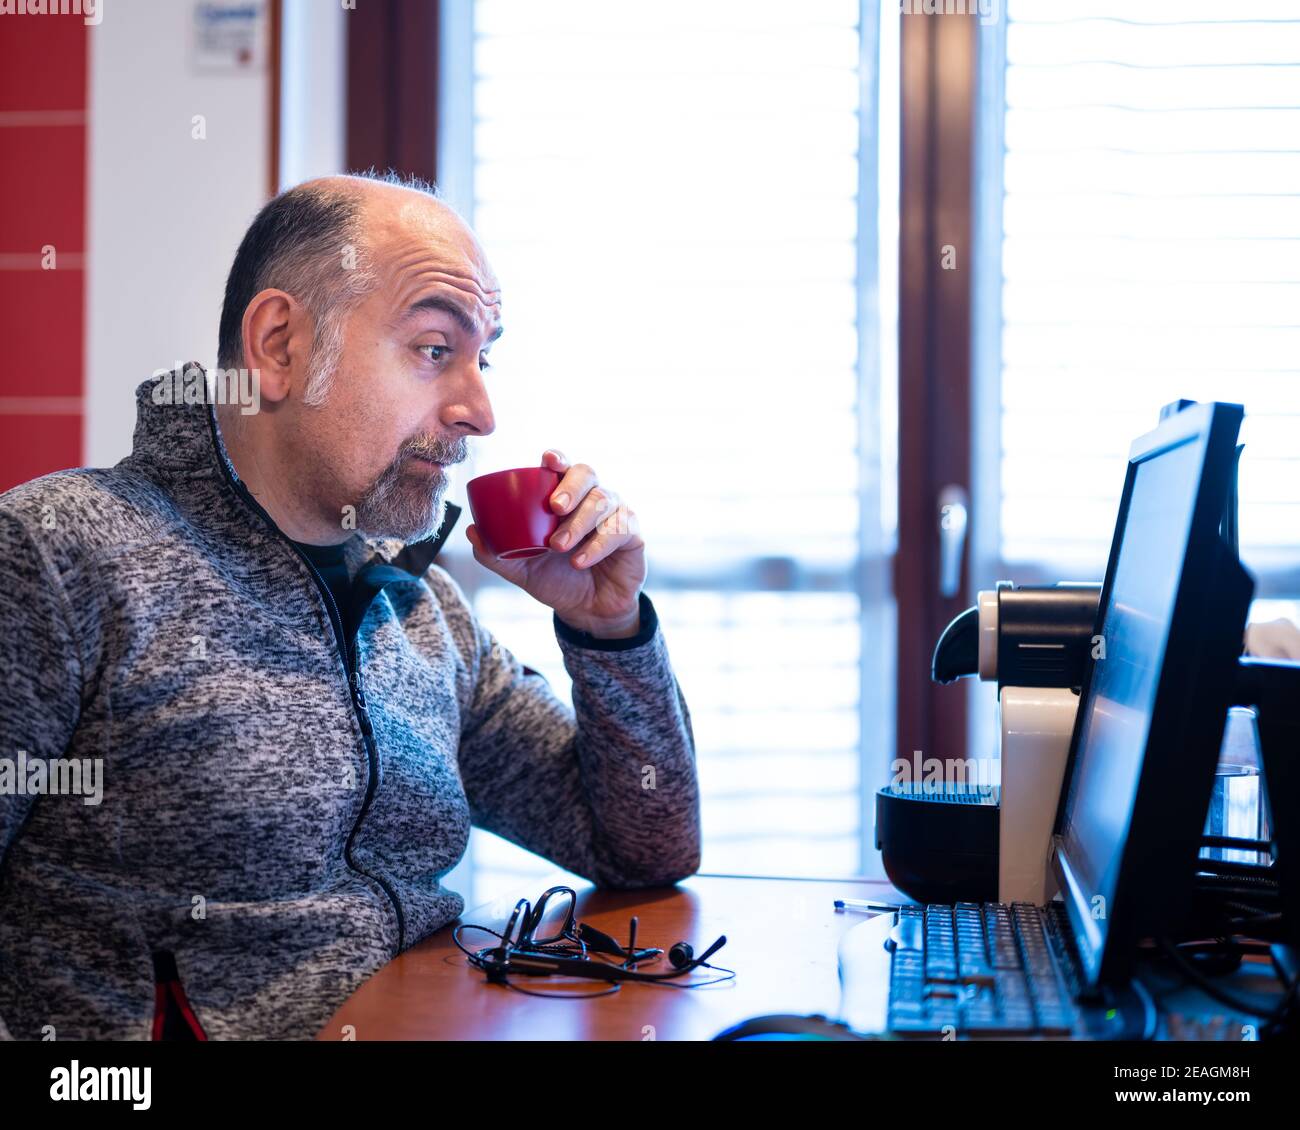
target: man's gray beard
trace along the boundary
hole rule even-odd
[[[405,542],[418,542],[434,535],[441,526],[444,515],[443,502],[447,487],[446,468],[442,469],[436,487],[431,490],[421,489],[427,481],[403,472],[409,461],[403,458],[385,471],[365,493],[357,504],[356,527],[366,536],[396,538]]]
[[[452,441],[428,436],[403,444],[396,459],[363,494],[356,505],[356,529],[366,537],[395,538],[407,542],[421,541],[436,534],[444,518],[443,500],[448,486],[447,467],[443,465],[435,488],[427,494],[414,486],[411,480],[418,477],[403,474],[413,457],[424,455],[446,465],[462,462],[468,458],[467,441],[463,436]],[[337,341],[320,364],[320,371],[310,382],[326,390],[331,385],[338,369],[341,345]]]

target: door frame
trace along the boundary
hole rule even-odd
[[[961,684],[938,686],[930,678],[932,652],[944,627],[971,603],[968,587],[969,544],[964,553],[957,595],[940,596],[939,495],[945,486],[955,485],[972,494],[972,309],[974,269],[973,173],[978,34],[977,14],[899,14],[902,21],[899,288],[899,472],[898,550],[893,569],[897,606],[897,749],[900,759],[967,757],[967,695]]]

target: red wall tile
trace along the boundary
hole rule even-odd
[[[82,415],[24,415],[0,414],[0,490],[4,490],[49,472],[80,465],[82,445]]]
[[[53,271],[22,271],[0,270],[0,308],[5,340],[4,364],[0,366],[0,397],[81,396],[83,392],[84,274],[81,270],[60,268]],[[0,413],[4,412],[4,402],[0,398]]]
[[[0,367],[0,490],[56,469],[77,466],[82,462],[82,418],[78,402],[84,390],[85,287],[87,140],[85,120],[89,42],[96,29],[74,15],[10,14],[0,19],[0,165],[6,172],[0,180],[0,333],[5,344],[5,364]],[[73,398],[66,415],[44,414],[40,401],[50,397]],[[57,252],[57,270],[40,270],[40,249],[51,244]],[[84,115],[69,124],[68,113]]]
[[[0,179],[0,253],[35,252],[45,244],[53,244],[59,252],[81,253],[85,250],[86,133],[82,126],[0,127],[0,166],[13,172]]]
[[[74,15],[27,15],[10,14],[3,17],[3,34],[0,38],[0,110],[85,110],[87,95],[87,69],[85,64],[88,35],[96,33],[95,27],[85,25],[83,19]]]

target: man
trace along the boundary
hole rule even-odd
[[[192,366],[140,385],[133,453],[112,469],[54,473],[0,495],[0,547],[9,580],[0,595],[0,852],[0,1023],[14,1038],[311,1038],[364,978],[463,911],[463,899],[440,882],[462,857],[473,822],[606,886],[671,884],[697,870],[701,842],[692,728],[644,582],[645,552],[635,513],[585,465],[548,450],[542,461],[562,474],[551,504],[562,520],[545,556],[496,562],[471,526],[465,531],[476,560],[548,605],[573,689],[572,710],[477,622],[456,582],[434,561],[460,511],[443,500],[449,468],[495,426],[484,376],[490,344],[501,331],[499,287],[473,234],[427,185],[368,176],[314,180],[276,197],[251,224],[230,272],[221,322],[218,376],[248,370],[257,408],[219,395],[189,396],[204,375]],[[576,321],[592,299],[574,295]]]

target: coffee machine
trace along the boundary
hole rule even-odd
[[[902,892],[922,902],[1047,902],[1056,891],[1047,856],[1086,664],[1105,643],[1093,635],[1100,595],[1099,582],[1020,586],[1000,581],[993,591],[979,592],[977,604],[956,617],[942,633],[933,655],[931,677],[944,685],[968,676],[997,683],[1001,762],[1000,784],[950,780],[897,780],[879,790],[876,799],[876,844],[891,882]]]

